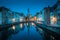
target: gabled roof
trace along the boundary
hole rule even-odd
[[[11,11],[7,8],[2,6],[1,8],[0,6],[0,11],[4,10],[3,9],[7,11]]]
[[[60,0],[58,0],[56,4],[55,5],[54,4],[52,8],[53,10],[57,9],[58,6],[60,6]]]

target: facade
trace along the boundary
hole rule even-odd
[[[49,26],[50,22],[50,7],[46,7],[45,9],[44,7],[44,16],[45,24],[47,25],[48,24]]]
[[[57,22],[56,22],[59,26],[60,22],[60,0],[56,1],[58,2],[50,9],[54,9],[52,11],[54,12],[54,16],[57,18]]]
[[[4,7],[0,7],[0,11],[2,20],[1,19],[2,23],[3,24],[7,24],[8,22],[7,12],[10,10]]]
[[[60,1],[58,0],[56,4],[51,7],[49,7],[49,6],[44,8],[44,16],[45,24],[51,24],[51,22],[53,22],[55,24],[60,24]],[[53,21],[51,21],[52,19]],[[51,18],[52,17],[54,18]]]
[[[37,16],[37,20],[35,20],[39,23],[43,23],[44,19],[43,21],[43,15],[41,10],[39,13],[38,11],[36,18]]]

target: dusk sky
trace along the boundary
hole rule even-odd
[[[23,12],[26,16],[28,7],[30,9],[30,13],[33,15],[37,13],[35,12],[38,12],[43,9],[43,8],[49,6],[47,5],[52,6],[58,1],[56,0],[0,0],[0,6],[4,6],[8,8],[13,11],[19,12]]]

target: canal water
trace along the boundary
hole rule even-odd
[[[14,31],[15,32],[17,32],[9,36],[8,40],[42,40],[42,35],[37,31],[36,26],[34,23],[29,23],[31,24],[27,23],[23,23],[25,24],[13,25],[12,28]]]

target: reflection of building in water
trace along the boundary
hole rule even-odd
[[[23,24],[21,22],[20,26],[21,30],[23,28]]]
[[[13,24],[12,29],[15,30],[15,26]]]

